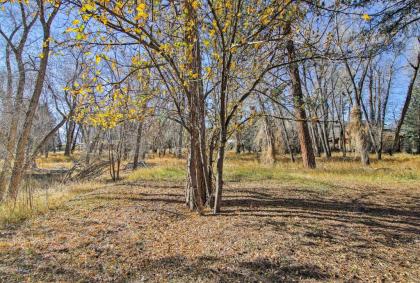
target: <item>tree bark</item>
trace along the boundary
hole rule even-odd
[[[289,137],[285,123],[284,119],[280,119],[282,120],[280,121],[282,129],[283,137],[286,147],[290,155],[290,158],[292,162],[295,162],[295,159],[293,151],[290,144]],[[281,107],[279,105],[278,109],[280,116],[280,117],[284,117]]]
[[[15,56],[17,61],[18,71],[19,76],[18,77],[19,81],[18,82],[17,89],[13,111],[16,115],[11,115],[11,120],[8,134],[7,138],[6,151],[6,155],[0,175],[0,201],[4,196],[4,192],[6,191],[7,183],[7,177],[8,171],[12,168],[14,160],[15,159],[13,155],[15,151],[16,147],[16,142],[18,134],[18,130],[19,118],[22,111],[23,102],[24,90],[26,79],[26,73],[22,59],[23,45],[21,50],[15,51]],[[10,66],[7,66],[8,72],[8,91],[12,91],[12,86],[11,77],[11,73],[9,76],[9,71]]]
[[[294,102],[294,108],[295,114],[297,121],[297,125],[298,135],[304,167],[309,168],[316,168],[316,163],[309,132],[304,104],[298,65],[295,61],[296,59],[294,43],[292,39],[287,40],[287,47],[289,66],[289,70],[290,76],[292,83],[292,94]],[[290,22],[288,28],[288,33],[290,33]]]
[[[71,154],[71,150],[73,142],[73,139],[75,131],[76,125],[74,121],[70,120],[69,120],[67,124],[66,138],[66,142],[64,154],[66,156],[70,156]]]
[[[25,150],[28,143],[33,121],[42,91],[47,68],[50,48],[50,28],[53,20],[59,9],[59,5],[55,6],[48,19],[46,20],[44,16],[44,1],[37,1],[40,12],[40,19],[43,31],[43,45],[42,50],[43,58],[42,56],[36,79],[34,90],[26,113],[22,132],[17,144],[15,161],[13,167],[9,187],[9,197],[16,201],[18,192],[23,176],[25,156]]]
[[[399,143],[399,134],[409,107],[413,91],[415,83],[418,73],[420,62],[420,53],[419,51],[417,58],[417,64],[412,66],[414,70],[413,75],[410,82],[403,108],[399,119],[396,127],[393,145],[393,151],[397,151]]]
[[[139,155],[140,151],[140,147],[141,143],[142,135],[143,122],[141,121],[140,121],[138,126],[137,133],[135,149],[133,163],[133,170],[137,169],[138,165]]]
[[[379,142],[378,157],[377,155],[378,160],[382,160],[383,142],[383,135],[385,123],[385,119],[387,107],[389,99],[391,86],[393,75],[393,68],[391,67],[389,71],[389,78],[383,104],[381,99],[378,99],[378,113],[379,117],[378,118],[380,130],[379,128]],[[380,98],[380,92],[377,93],[378,97]],[[380,78],[378,79],[379,83],[380,83]]]
[[[258,96],[258,100],[261,107],[262,112],[264,116],[263,118],[264,123],[265,143],[266,147],[264,153],[263,151],[262,158],[261,158],[263,163],[272,164],[275,162],[275,139],[272,127],[271,122],[266,111],[265,105],[260,96]]]
[[[182,124],[179,125],[179,126],[178,134],[178,138],[176,152],[176,157],[178,158],[182,158],[183,139],[183,137],[184,128]]]
[[[190,142],[188,164],[188,176],[186,190],[186,201],[191,210],[196,210],[201,214],[206,200],[207,195],[209,191],[208,184],[208,174],[206,164],[205,144],[204,109],[204,97],[201,76],[201,59],[199,38],[198,34],[199,30],[196,10],[194,8],[191,0],[184,0],[183,3],[185,14],[186,27],[184,36],[187,44],[186,53],[187,66],[191,73],[197,75],[199,78],[188,78],[186,82],[187,86],[187,93],[189,116],[189,126]]]

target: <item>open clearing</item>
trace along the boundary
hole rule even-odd
[[[420,277],[420,194],[417,177],[406,182],[396,180],[392,185],[357,180],[309,177],[304,181],[298,178],[242,181],[236,173],[231,176],[224,195],[222,214],[214,216],[209,213],[204,216],[189,212],[184,203],[184,190],[182,182],[159,180],[140,181],[130,177],[118,183],[103,182],[91,191],[78,195],[58,208],[19,224],[7,224],[0,232],[0,282],[25,281],[90,281],[214,282],[343,281],[387,281],[416,282]],[[375,174],[390,175],[386,170],[376,169]]]

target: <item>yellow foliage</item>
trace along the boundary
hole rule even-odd
[[[371,17],[367,14],[366,13],[362,15],[362,19],[366,21],[370,21],[371,19]]]

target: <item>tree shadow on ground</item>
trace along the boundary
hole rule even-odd
[[[210,280],[216,282],[295,282],[303,280],[326,280],[331,279],[329,275],[319,267],[315,265],[300,264],[291,260],[278,258],[272,259],[262,258],[258,258],[253,261],[248,261],[228,262],[222,258],[209,256],[202,256],[190,260],[182,256],[172,256],[152,261],[147,264],[148,268],[142,270],[142,274],[148,279],[152,279],[156,280],[155,276],[159,276],[162,281],[172,281],[191,282],[205,280]],[[134,278],[138,279],[135,274]]]
[[[223,201],[223,206],[222,216],[258,217],[262,220],[249,225],[270,226],[281,231],[292,218],[300,219],[297,224],[306,230],[305,236],[311,238],[323,238],[331,242],[336,242],[348,239],[349,244],[362,241],[367,247],[372,243],[357,231],[367,228],[375,235],[374,242],[393,247],[398,244],[411,244],[420,238],[420,212],[417,207],[409,209],[407,203],[400,203],[387,206],[369,202],[363,196],[358,198],[346,201],[322,198],[321,194],[307,194],[308,198],[304,198],[296,196],[287,197],[281,197],[269,191],[263,193],[246,190],[246,195],[236,194],[232,191]],[[318,226],[323,227],[320,231]]]

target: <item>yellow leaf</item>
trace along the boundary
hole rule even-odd
[[[100,93],[104,92],[103,91],[103,86],[99,84],[96,86],[96,91]]]
[[[366,21],[368,21],[372,18],[367,14],[366,13],[362,15],[362,19]]]
[[[87,3],[82,6],[82,11],[90,11],[94,10],[95,6],[94,8],[94,4]]]
[[[200,2],[198,0],[194,0],[191,4],[194,10],[195,10],[200,6]]]

